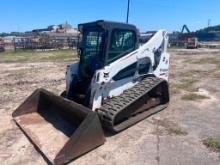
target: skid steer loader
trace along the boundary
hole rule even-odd
[[[78,28],[81,33],[80,41],[78,46],[79,60],[78,60],[67,66],[66,77],[66,89],[61,96],[57,96],[43,89],[38,89],[17,108],[12,115],[17,124],[28,138],[40,152],[48,162],[56,164],[65,164],[78,157],[101,145],[105,142],[105,137],[102,128],[117,133],[131,126],[145,118],[167,107],[169,102],[168,81],[169,55],[167,52],[168,36],[166,30],[158,30],[145,44],[139,45],[139,32],[134,25],[100,20],[91,23],[79,24]]]

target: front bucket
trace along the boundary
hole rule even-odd
[[[43,89],[37,89],[25,102],[17,108],[12,115],[15,121],[24,133],[29,139],[37,148],[44,157],[46,159],[55,164],[64,164],[97,147],[101,145],[105,142],[105,138],[103,132],[97,113],[81,105],[63,98],[55,95]]]

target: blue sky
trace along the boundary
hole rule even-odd
[[[58,24],[68,21],[72,25],[76,27],[78,23],[82,23],[99,19],[111,20],[124,22],[126,18],[126,14],[127,0],[1,0],[0,7],[1,7],[0,22],[0,32],[21,31],[26,31],[38,28],[43,28],[49,25]],[[184,0],[180,1],[174,0],[131,0],[130,17],[129,22],[136,25],[141,31],[154,30],[162,28],[168,29],[169,31],[180,30],[183,24],[187,24],[190,30],[196,30],[206,26],[209,18],[211,21],[211,25],[215,25],[220,24],[220,0]]]

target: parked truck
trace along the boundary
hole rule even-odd
[[[187,45],[187,49],[197,49],[198,47],[198,38],[194,37],[192,38],[188,38]]]

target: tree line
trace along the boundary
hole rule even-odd
[[[216,31],[220,31],[220,25],[216,25],[218,26],[212,26],[204,28],[198,31],[201,32],[209,32]]]
[[[8,33],[2,32],[4,33],[0,33],[0,37],[14,36],[24,36],[25,33],[21,32],[12,32]]]

